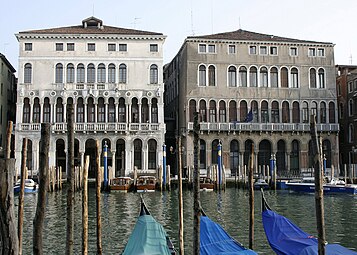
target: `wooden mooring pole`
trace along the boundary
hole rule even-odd
[[[50,123],[41,123],[41,139],[40,144],[39,167],[39,189],[37,199],[37,205],[35,217],[33,223],[33,255],[40,255],[44,254],[43,251],[43,230],[45,214],[46,196],[48,185],[49,179],[48,175],[49,167],[48,157],[49,153],[50,135]]]
[[[315,115],[311,115],[310,124],[310,131],[312,142],[312,154],[314,157],[314,165],[315,187],[315,202],[316,216],[318,235],[318,255],[325,255],[325,240],[326,242],[325,236],[324,215],[323,192],[323,170],[322,163],[323,165],[320,143],[317,135],[316,122]]]
[[[96,215],[97,219],[96,223],[97,229],[97,255],[101,255],[102,254],[101,225],[101,206],[100,208],[101,202],[101,176],[100,157],[100,144],[98,140],[96,140],[96,163],[97,169],[96,174],[97,172],[96,179]]]
[[[22,154],[21,165],[21,180],[19,197],[18,214],[18,229],[19,249],[19,255],[23,254],[22,253],[22,242],[23,224],[24,204],[24,194],[26,170],[27,150],[27,146],[28,140],[27,138],[23,138]]]
[[[183,219],[183,199],[182,194],[183,196],[182,183],[182,151],[181,136],[178,136],[177,140],[178,156],[178,171],[179,199],[179,249],[180,255],[184,255],[184,243],[183,226],[184,228]]]
[[[83,196],[82,203],[82,228],[83,226],[82,233],[82,253],[83,255],[87,255],[88,253],[88,177],[89,159],[89,155],[87,155],[85,159],[85,162],[83,172],[83,183],[82,198]]]
[[[194,204],[193,237],[194,235],[193,242],[193,254],[195,255],[199,255],[200,253],[200,203],[199,184],[200,186],[199,179],[198,159],[199,151],[199,132],[200,126],[198,120],[198,112],[194,112],[194,124],[193,128],[194,134],[194,181],[193,185],[194,193]]]
[[[254,145],[252,142],[251,148],[251,152],[249,164],[249,205],[250,209],[249,224],[249,248],[253,250],[254,248],[254,187],[253,181],[254,161]]]

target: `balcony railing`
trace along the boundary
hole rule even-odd
[[[151,131],[155,132],[160,129],[160,123],[101,123],[75,123],[75,132],[134,132],[147,132]],[[20,123],[15,125],[18,131],[31,131],[40,132],[41,128],[41,123]],[[67,123],[56,123],[51,126],[51,132],[67,132]]]
[[[226,131],[237,132],[243,131],[274,132],[294,131],[303,132],[310,132],[310,123],[216,123],[200,122],[200,131],[218,131],[222,132]],[[339,124],[334,123],[332,124],[322,123],[324,124],[316,124],[317,131],[331,132],[335,132],[339,131]],[[188,122],[187,127],[188,131],[193,131],[193,122]]]

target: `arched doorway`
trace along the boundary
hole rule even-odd
[[[88,177],[91,178],[95,178],[96,176],[96,171],[97,167],[96,160],[96,141],[93,139],[88,139],[85,144],[85,156],[89,155],[89,162]]]
[[[115,163],[116,168],[115,173],[116,171],[116,176],[124,176],[125,174],[125,141],[122,139],[118,139],[116,143],[116,165]]]
[[[56,166],[62,168],[62,172],[66,173],[66,160],[65,145],[65,141],[62,139],[58,139],[56,142]]]
[[[286,144],[284,140],[279,140],[277,144],[276,162],[277,173],[280,177],[281,176],[286,174],[286,162],[285,158],[286,152]]]
[[[248,166],[249,162],[250,155],[252,146],[252,144],[254,144],[252,140],[249,139],[245,141],[244,150],[245,148],[244,153],[244,165]]]
[[[290,169],[293,175],[297,176],[300,175],[300,167],[299,160],[300,146],[298,141],[297,140],[293,140],[292,143],[292,147],[290,159]]]
[[[234,175],[235,175],[238,169],[239,163],[239,145],[238,141],[234,139],[234,140],[231,141],[230,146],[230,166],[231,174]]]
[[[264,165],[268,165],[270,164],[271,154],[271,143],[267,140],[265,139],[261,141],[259,145],[258,160],[258,165],[260,166]]]

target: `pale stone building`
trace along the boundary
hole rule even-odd
[[[108,26],[94,16],[82,21],[82,25],[21,32],[16,35],[19,42],[19,81],[17,101],[16,140],[16,158],[21,159],[22,138],[29,138],[27,169],[38,170],[40,130],[41,123],[48,122],[52,124],[50,146],[49,165],[66,167],[67,136],[66,109],[67,102],[73,102],[75,122],[75,165],[82,164],[85,155],[91,155],[89,176],[94,176],[95,154],[95,140],[99,140],[103,148],[105,141],[108,145],[108,165],[114,169],[117,176],[130,174],[136,166],[141,174],[155,174],[157,169],[162,163],[162,147],[165,131],[163,107],[163,79],[161,71],[163,67],[163,45],[166,37],[162,33],[158,33]],[[15,165],[20,168],[20,159]]]
[[[295,175],[312,166],[310,128],[310,115],[315,114],[317,122],[318,135],[322,138],[322,149],[326,158],[327,168],[338,167],[339,161],[338,133],[339,127],[337,119],[336,80],[334,61],[334,44],[286,38],[240,30],[230,32],[201,36],[187,37],[174,59],[165,66],[164,74],[165,90],[165,118],[174,120],[173,130],[168,124],[167,136],[168,145],[174,146],[175,135],[182,135],[184,144],[184,166],[193,166],[193,112],[199,112],[200,130],[200,144],[199,167],[203,170],[217,164],[218,144],[222,143],[223,164],[228,174],[247,164],[252,142],[255,146],[256,166],[269,165],[271,157],[275,156],[278,175]],[[174,154],[167,162],[174,162]]]

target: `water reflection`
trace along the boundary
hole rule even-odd
[[[135,193],[113,193],[109,194],[102,194],[102,238],[103,254],[117,254],[122,251],[136,222],[139,211],[140,195]],[[248,190],[228,189],[224,192],[204,192],[200,194],[202,206],[209,217],[223,226],[230,235],[247,247],[249,242],[249,211]],[[335,196],[325,196],[325,214],[326,236],[329,243],[337,243],[350,248],[357,248],[357,201],[356,197],[345,195]],[[289,218],[306,232],[316,235],[314,196],[291,193],[284,191],[267,191],[266,197],[272,209]],[[48,194],[43,243],[45,254],[64,254],[65,250],[66,236],[66,191]],[[178,190],[162,193],[157,192],[144,194],[145,201],[152,214],[165,228],[177,248],[178,246]],[[32,222],[34,217],[36,205],[36,195],[26,195],[25,200],[24,236],[23,240],[24,254],[32,254],[32,237],[33,227]],[[186,253],[190,254],[192,250],[193,222],[193,193],[189,191],[184,191],[184,236]],[[255,196],[255,250],[262,254],[274,254],[266,241],[260,215],[261,203],[260,192],[256,191]],[[96,254],[96,218],[95,189],[90,189],[88,201],[89,207],[89,254]],[[79,192],[75,197],[75,254],[81,254],[81,230],[82,219],[81,196]],[[16,198],[15,204],[19,203]]]

